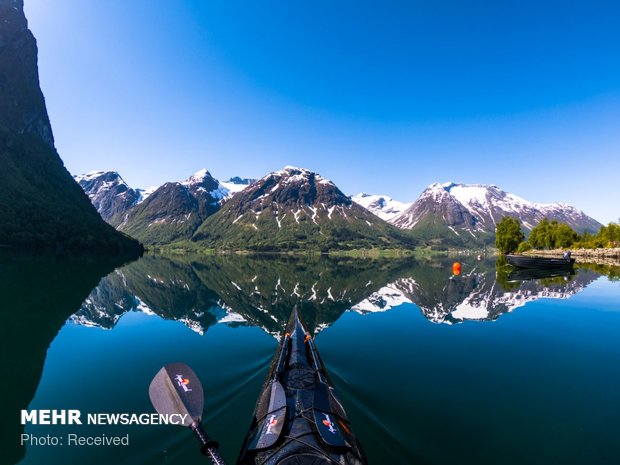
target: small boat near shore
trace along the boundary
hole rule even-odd
[[[521,255],[515,254],[508,254],[506,257],[509,264],[517,268],[538,269],[572,269],[576,259],[570,257],[566,258],[546,257]]]

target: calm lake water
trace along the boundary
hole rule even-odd
[[[233,464],[245,435],[280,332],[294,304],[299,304],[305,319],[317,335],[316,343],[371,464],[616,464],[620,462],[620,289],[618,268],[582,267],[567,276],[512,275],[494,262],[464,258],[462,275],[453,276],[450,261],[287,259],[229,257],[175,258],[148,256],[121,268],[93,262],[6,260],[0,273],[3,302],[3,360],[9,371],[3,389],[10,410],[7,463],[36,464],[206,464],[190,431],[176,426],[25,425],[25,434],[64,437],[69,433],[92,436],[129,434],[129,446],[20,446],[19,409],[78,409],[86,413],[152,412],[147,385],[162,365],[180,360],[192,366],[202,381],[206,394],[204,418],[208,433],[220,442],[222,455]]]

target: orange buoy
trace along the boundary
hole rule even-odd
[[[452,271],[454,275],[460,275],[461,271],[461,263],[459,262],[454,262],[452,266]]]

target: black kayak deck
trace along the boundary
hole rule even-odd
[[[359,443],[353,434],[351,426],[345,412],[337,398],[314,343],[313,339],[295,306],[271,366],[270,371],[256,406],[250,428],[237,463],[241,465],[259,464],[280,465],[316,465],[339,464],[363,465],[367,462]]]

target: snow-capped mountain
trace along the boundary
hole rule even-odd
[[[334,183],[307,169],[287,166],[281,170],[268,174],[231,198],[217,214],[207,219],[191,240],[197,242],[203,242],[210,246],[217,245],[234,248],[249,248],[265,250],[274,250],[316,247],[321,249],[382,246],[404,246],[408,237],[350,199]]]
[[[206,169],[201,169],[183,182],[168,182],[154,190],[145,200],[137,204],[125,212],[121,217],[117,217],[116,225],[118,229],[148,244],[168,243],[189,238],[202,222],[221,208],[221,204],[228,198],[230,192],[215,179]]]
[[[89,173],[73,177],[86,193],[97,210],[105,221],[112,222],[115,216],[123,213],[142,200],[142,196],[140,191],[129,186],[117,172],[113,171],[94,171]]]
[[[243,190],[255,180],[244,178],[234,177],[225,182],[221,182],[214,178],[206,169],[201,169],[182,182],[169,182],[162,185],[145,189],[131,188],[116,171],[95,171],[74,177],[89,197],[103,219],[119,229],[147,243],[162,243],[174,240],[188,239],[197,227],[210,215],[214,213],[234,194]]]
[[[403,212],[412,205],[411,204],[397,201],[388,196],[382,195],[374,195],[363,192],[351,197],[352,200],[386,221],[388,222]]]
[[[184,181],[177,184],[185,187],[197,198],[201,196],[208,195],[212,203],[216,203],[220,202],[228,197],[230,193],[228,189],[224,187],[221,183],[210,174],[208,170],[203,168]]]
[[[506,216],[511,216],[519,219],[523,227],[528,231],[545,218],[565,223],[578,232],[596,232],[602,224],[573,207],[562,203],[544,204],[530,202],[510,193],[505,192],[496,186],[473,184],[437,183],[430,185],[410,207],[399,215],[391,219],[391,223],[403,229],[410,229],[429,237],[439,237],[443,234],[454,239],[458,238],[465,240],[490,238],[494,235],[496,223]]]

